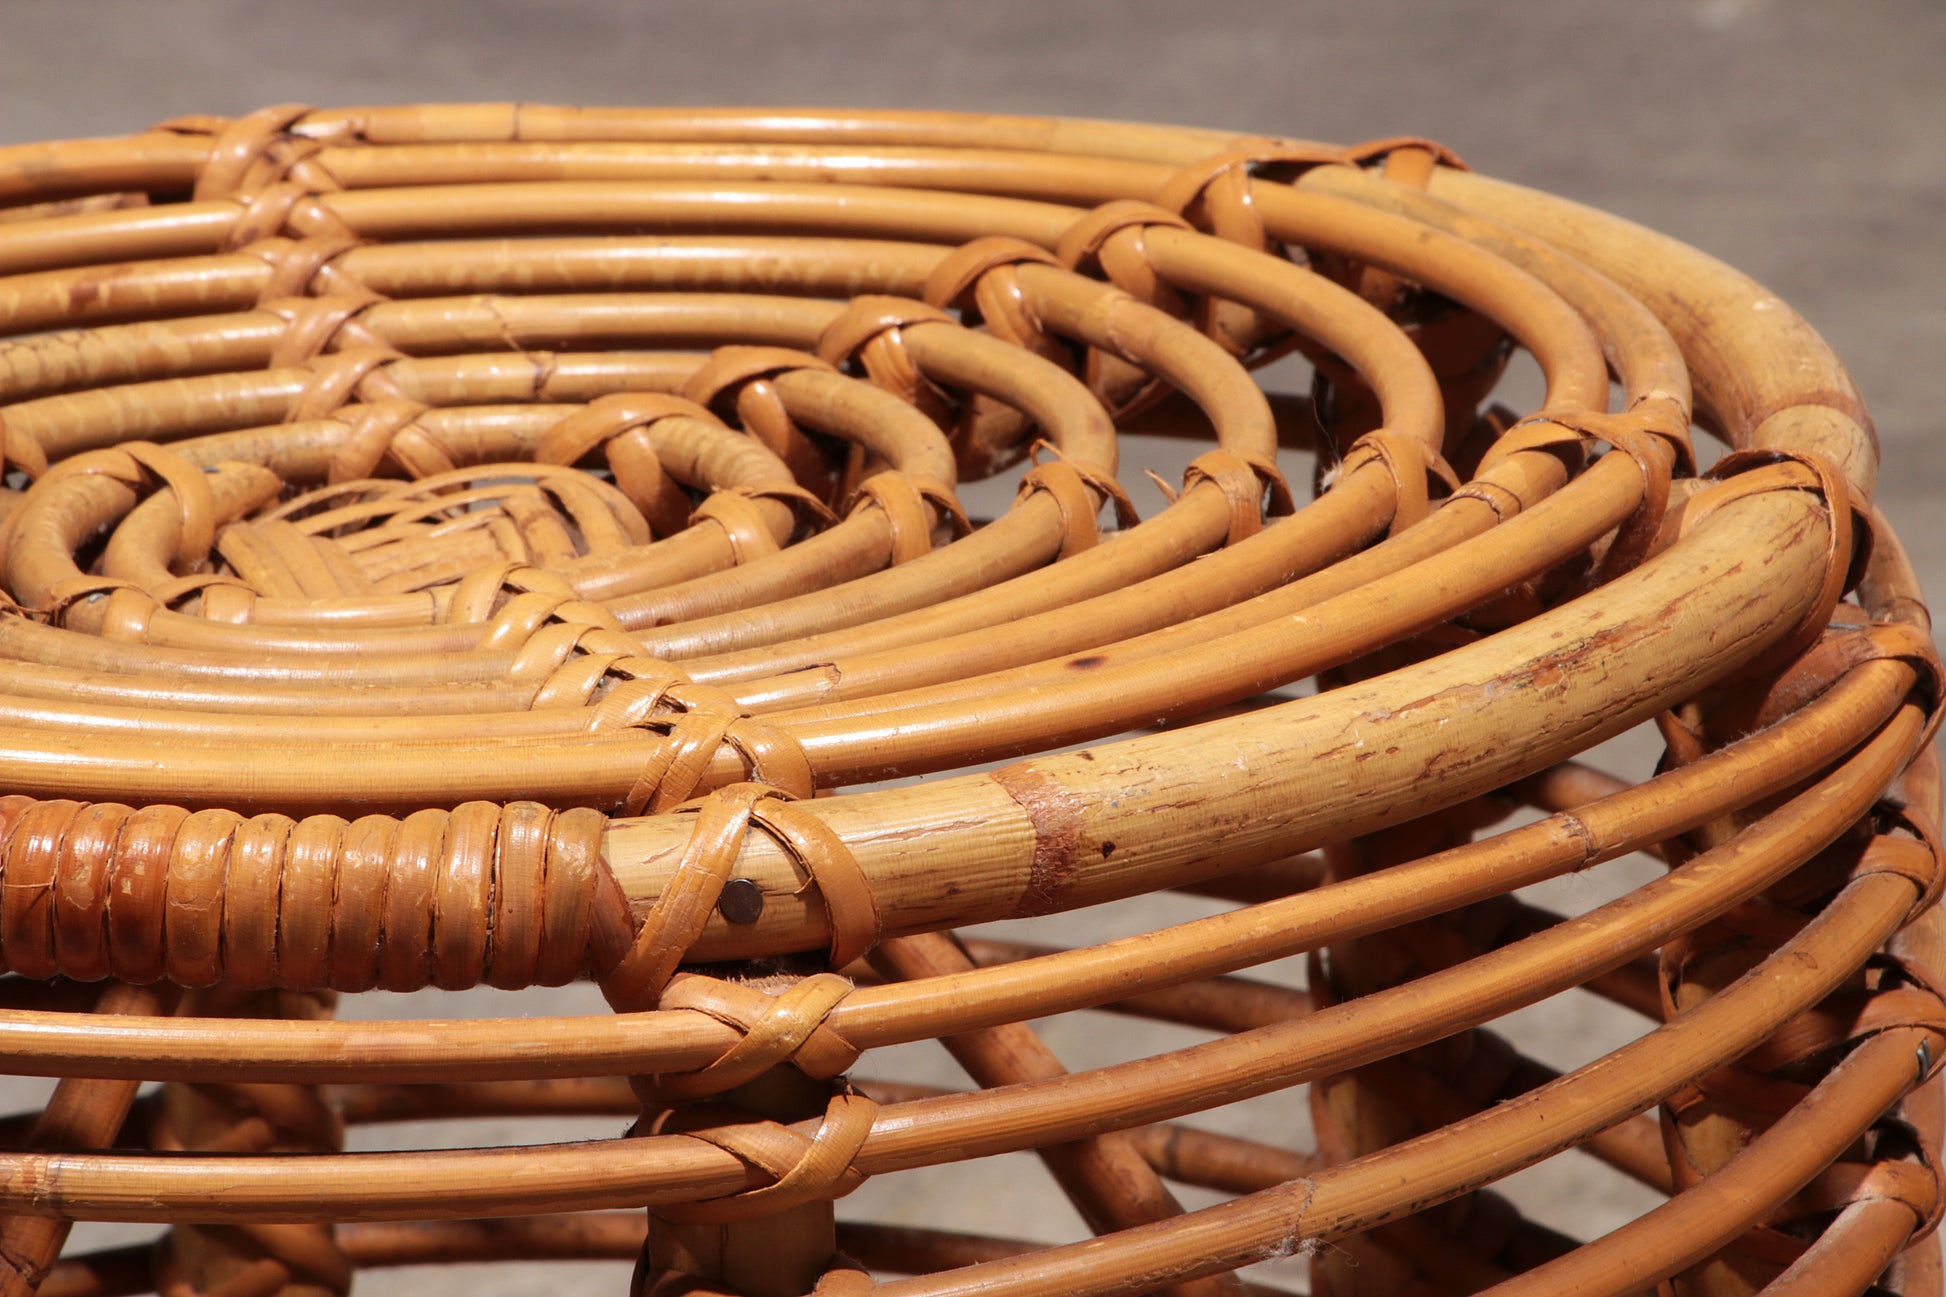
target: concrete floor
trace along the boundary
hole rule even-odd
[[[1946,6],[1924,0],[1835,5],[1818,0],[1558,0],[1551,4],[1370,0],[1366,4],[1008,0],[945,7],[880,0],[719,0],[707,5],[560,0],[550,4],[247,0],[7,0],[0,4],[0,143],[129,131],[176,113],[235,113],[264,104],[506,99],[562,102],[936,107],[1142,119],[1345,140],[1408,132],[1439,137],[1481,170],[1617,211],[1715,253],[1767,284],[1817,326],[1851,366],[1876,414],[1887,460],[1880,499],[1937,591],[1946,575],[1946,535],[1933,524],[1946,487],[1936,392],[1946,340]],[[861,1215],[918,1220],[939,1215],[1050,1239],[1072,1227],[1029,1158],[978,1167],[930,1193],[899,1181],[870,1186],[846,1206]],[[1542,1178],[1509,1190],[1564,1228],[1599,1232],[1643,1206],[1621,1186]],[[557,1291],[563,1272],[550,1268],[378,1277],[368,1291]],[[1132,1041],[1087,1021],[1056,1024],[1053,1037],[1075,1065],[1172,1042],[1161,1035]],[[1552,1016],[1516,1027],[1526,1046],[1571,1066],[1606,1045]],[[916,1050],[883,1070],[952,1081],[950,1068]],[[1253,1117],[1289,1137],[1302,1116],[1290,1101]],[[620,1276],[587,1269],[589,1291],[616,1291]],[[498,997],[472,996],[463,1012],[502,1012]],[[1587,882],[1559,903],[1588,905],[1601,882]],[[515,1130],[472,1128],[466,1139],[499,1140]],[[615,1121],[577,1129],[611,1134]]]

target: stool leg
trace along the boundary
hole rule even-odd
[[[283,1297],[340,1297],[349,1290],[353,1267],[335,1243],[333,1227],[322,1225],[178,1225],[172,1229],[158,1289],[164,1297],[222,1289]],[[260,1153],[337,1151],[342,1145],[342,1125],[315,1087],[289,1084],[216,1085],[172,1083],[164,1087],[156,1144],[192,1150]],[[185,1011],[205,1017],[308,1018],[328,1015],[333,997],[291,992],[244,992],[215,988],[185,997]]]
[[[136,1099],[138,1080],[70,1077],[62,1080],[35,1123],[27,1141],[30,1148],[100,1148],[114,1143]],[[38,1287],[64,1246],[72,1225],[69,1221],[41,1217],[9,1216],[0,1219],[0,1297],[29,1297]],[[174,988],[164,985],[141,987],[117,983],[107,986],[96,1003],[95,1012],[116,1015],[165,1015],[173,1009],[177,997]]]
[[[833,1203],[817,1200],[753,1219],[719,1223],[678,1223],[650,1208],[648,1237],[631,1289],[633,1297],[643,1297],[672,1288],[679,1279],[689,1280],[688,1290],[716,1290],[741,1297],[797,1297],[810,1293],[837,1253]],[[833,1086],[786,1065],[774,1068],[748,1083],[722,1094],[714,1102],[748,1111],[753,1119],[788,1123],[816,1117],[825,1111]]]
[[[1424,1131],[1414,1115],[1387,1100],[1379,1088],[1354,1071],[1313,1083],[1312,1104],[1320,1154],[1334,1164],[1389,1146]],[[1312,1260],[1312,1291],[1323,1297],[1373,1297],[1405,1291],[1435,1293],[1454,1292],[1454,1275],[1432,1265],[1423,1271],[1389,1248],[1372,1246],[1369,1240],[1354,1238],[1319,1252]],[[1441,815],[1370,834],[1326,849],[1334,877],[1366,873],[1401,861],[1420,858],[1471,836]],[[1342,1001],[1408,980],[1424,971],[1395,938],[1380,935],[1330,946],[1328,986],[1319,984],[1314,971],[1314,992]],[[1442,1233],[1461,1238],[1470,1209],[1464,1198],[1417,1219]]]
[[[1102,1234],[1181,1214],[1180,1204],[1126,1134],[1115,1132],[1042,1148],[1038,1153],[1092,1231]],[[973,1079],[983,1086],[999,1086],[1066,1075],[1065,1067],[1033,1029],[1020,1022],[944,1038],[941,1042]],[[872,963],[886,973],[906,979],[965,972],[976,966],[956,940],[945,934],[926,934],[885,941],[871,953]],[[1233,1272],[1179,1282],[1157,1290],[1172,1297],[1234,1297],[1244,1290]]]

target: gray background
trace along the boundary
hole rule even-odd
[[[1885,441],[1881,499],[1936,591],[1946,558],[1936,519],[1946,463],[1934,446],[1945,334],[1946,3],[1863,0],[1558,0],[1554,3],[1126,3],[997,0],[948,6],[866,0],[678,5],[576,0],[546,4],[167,0],[5,0],[0,3],[0,143],[130,131],[175,113],[236,113],[264,104],[526,99],[558,102],[932,107],[1140,119],[1344,140],[1407,132],[1439,137],[1480,169],[1625,214],[1717,254],[1769,285],[1821,330],[1857,375]],[[1029,1158],[974,1168],[925,1190],[912,1176],[870,1186],[846,1208],[875,1218],[939,1219],[1052,1240],[1074,1228]],[[1629,1187],[1553,1171],[1508,1186],[1536,1215],[1581,1232],[1604,1229],[1646,1205]],[[1186,1037],[1132,1034],[1084,1019],[1052,1028],[1072,1065],[1163,1047]],[[1526,1047],[1564,1066],[1586,1060],[1605,1037],[1557,1014],[1527,1017],[1510,1028]],[[436,1286],[475,1293],[559,1290],[561,1268],[447,1274]],[[1251,1115],[1256,1129],[1296,1137],[1303,1113],[1289,1100]],[[917,1051],[872,1069],[952,1081],[951,1068]],[[390,1134],[466,1142],[532,1135],[504,1126]],[[1578,908],[1626,879],[1579,883],[1552,903]],[[562,1007],[469,995],[465,1013]],[[365,1013],[454,1011],[422,1001],[354,1006]],[[375,1276],[373,1292],[428,1287],[427,1277]],[[575,1271],[591,1291],[618,1291],[619,1274]],[[1101,916],[1104,928],[1153,921],[1152,913]],[[577,1125],[579,1133],[614,1134],[617,1121]],[[569,998],[574,1007],[601,1012],[597,997]]]

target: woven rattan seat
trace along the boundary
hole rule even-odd
[[[1937,661],[1912,567],[1871,501],[1878,460],[1869,416],[1839,362],[1781,301],[1703,254],[1595,211],[1479,176],[1427,140],[1341,146],[1112,123],[939,115],[605,110],[489,105],[265,112],[0,151],[0,571],[0,993],[6,1070],[60,1081],[0,1150],[0,1281],[46,1294],[347,1292],[360,1269],[473,1260],[636,1258],[638,1292],[1058,1297],[1111,1293],[1546,1294],[1939,1293],[1940,874]],[[1028,1244],[943,1210],[918,1227],[846,1216],[848,1193],[1033,1149],[1092,1236]],[[1521,1212],[1489,1185],[1552,1158],[1589,1184],[1633,1182],[1667,1201],[1586,1242]],[[341,996],[598,983],[612,1015],[336,1018]],[[605,1139],[345,1152],[348,1127],[513,1114],[610,1117]],[[1514,1018],[1541,1003],[1611,1025],[1622,1045],[1559,1068],[1523,1050]],[[1174,1025],[1070,1071],[1032,1021],[1100,1011]],[[60,1255],[72,1220],[166,1223],[159,1243]],[[874,1066],[909,1043],[941,1041],[965,1074],[956,1088]],[[1276,1095],[1286,1137],[1232,1134],[1227,1108]],[[1597,746],[1633,734],[1640,768]]]

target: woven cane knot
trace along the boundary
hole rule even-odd
[[[1914,1040],[1911,1085],[1922,1086],[1936,1071],[1935,1040],[1946,1036],[1946,989],[1923,963],[1883,951],[1873,957],[1863,973],[1864,985],[1843,989],[1787,1022],[1734,1066],[1701,1079],[1685,1097],[1689,1103],[1718,1092],[1747,1101],[1750,1075],[1781,1079],[1812,1058],[1852,1049],[1875,1037],[1896,1032]],[[1917,1224],[1915,1238],[1935,1231],[1946,1208],[1938,1149],[1932,1137],[1895,1108],[1876,1121],[1871,1132],[1846,1156],[1821,1172],[1773,1222],[1834,1213],[1853,1203],[1876,1200],[1897,1201],[1911,1210]],[[1872,838],[1864,853],[1868,861],[1889,838]],[[1907,873],[1896,865],[1888,869],[1861,868],[1853,873],[1876,872]]]
[[[943,483],[921,480],[893,469],[866,478],[856,490],[850,512],[854,514],[866,509],[878,509],[884,516],[891,535],[890,561],[894,566],[931,552],[934,516],[951,521],[955,536],[966,536],[973,527],[952,489]]]
[[[1261,531],[1267,494],[1270,517],[1294,513],[1295,505],[1288,483],[1273,462],[1219,449],[1202,453],[1185,469],[1183,490],[1187,492],[1201,482],[1210,482],[1223,493],[1230,506],[1231,518],[1226,544],[1234,544]]]
[[[822,330],[815,350],[820,359],[839,369],[856,364],[871,382],[919,409],[943,429],[954,425],[958,403],[924,373],[906,348],[904,331],[912,326],[953,322],[943,310],[922,301],[887,296],[862,296],[855,299]]]
[[[395,472],[417,480],[453,471],[457,465],[457,454],[419,421],[430,407],[411,400],[377,400],[344,405],[332,413],[346,424],[346,434],[331,457],[326,481],[334,485],[361,481]]]
[[[389,346],[382,337],[359,322],[358,317],[372,305],[388,300],[375,293],[355,287],[321,296],[260,297],[259,307],[286,320],[286,333],[274,349],[267,365],[272,369],[296,366],[340,347],[386,350]]]
[[[741,1110],[706,1104],[686,1105],[660,1112],[645,1133],[690,1136],[726,1150],[770,1178],[771,1183],[755,1190],[689,1204],[656,1206],[656,1215],[680,1223],[711,1224],[768,1216],[797,1205],[841,1198],[859,1187],[867,1177],[852,1164],[872,1128],[878,1105],[860,1094],[842,1093],[832,1096],[813,1134],[773,1121],[755,1120]]]
[[[740,1040],[710,1065],[692,1072],[663,1074],[636,1083],[646,1101],[671,1104],[690,1101],[726,1092],[753,1080],[775,1066],[788,1063],[812,1078],[829,1079],[847,1071],[862,1052],[828,1025],[828,1016],[854,988],[849,980],[832,973],[820,973],[772,988],[762,983],[732,982],[697,974],[675,975],[658,1001],[658,1008],[700,1011],[738,1030]]]
[[[1283,257],[1283,248],[1270,237],[1250,190],[1253,180],[1291,181],[1313,166],[1342,163],[1348,160],[1336,150],[1289,145],[1273,140],[1248,141],[1181,168],[1156,193],[1155,206],[1193,227],[1206,228],[1220,238],[1261,253]],[[1193,317],[1198,327],[1231,354],[1260,364],[1286,349],[1280,345],[1292,332],[1275,320],[1243,304],[1217,299],[1199,301]]]
[[[717,348],[703,365],[684,383],[681,396],[703,407],[715,407],[718,402],[726,402],[733,407],[739,406],[754,383],[760,391],[770,388],[767,380],[801,369],[835,372],[835,367],[817,355],[782,347],[731,345]]]
[[[243,251],[267,264],[270,272],[259,291],[259,300],[266,302],[285,297],[355,293],[363,289],[361,284],[334,264],[341,256],[362,245],[362,241],[349,233],[333,232],[299,239],[275,237],[252,241]]]
[[[937,325],[958,328],[948,313],[928,303],[906,298],[868,295],[856,298],[822,330],[816,350],[821,359],[843,370],[861,370],[870,382],[916,408],[944,432],[959,457],[984,438],[1011,446],[1024,433],[1026,420],[1019,412],[981,393],[950,390],[923,370],[905,343],[910,329]],[[964,525],[964,517],[948,483],[923,483],[922,493],[944,511],[939,515]],[[868,459],[862,447],[854,446],[848,481],[867,471]],[[900,562],[902,549],[895,539],[893,563]]]
[[[1316,146],[1294,145],[1268,138],[1245,141],[1183,166],[1156,191],[1155,206],[1187,220],[1200,222],[1221,238],[1261,251],[1271,248],[1262,220],[1250,200],[1250,182],[1257,178],[1288,182],[1315,166],[1341,164],[1351,161],[1342,150]]]
[[[222,241],[223,251],[254,250],[261,243],[277,240],[335,239],[357,241],[356,232],[319,197],[331,187],[317,188],[292,180],[283,180],[250,194],[231,195],[241,208]]]
[[[1388,137],[1342,148],[1297,143],[1267,138],[1247,139],[1181,168],[1156,191],[1155,205],[1206,225],[1218,236],[1260,250],[1271,250],[1271,243],[1248,192],[1252,179],[1289,184],[1314,167],[1336,165],[1360,166],[1404,152],[1422,153],[1433,162],[1464,170],[1460,158],[1442,145],[1415,137]]]
[[[1821,638],[1843,594],[1861,579],[1870,553],[1871,523],[1869,511],[1854,495],[1841,468],[1819,453],[1754,450],[1727,453],[1708,472],[1713,484],[1684,500],[1675,535],[1688,536],[1709,514],[1735,501],[1772,491],[1806,492],[1822,499],[1828,528],[1825,577],[1817,596],[1798,625],[1785,634],[1761,661],[1774,666],[1788,663]]]
[[[69,611],[78,604],[99,596],[111,596],[116,593],[127,592],[140,593],[139,587],[124,579],[83,574],[54,582],[43,589],[31,608],[25,610],[32,618],[52,626],[64,626]]]
[[[1459,158],[1441,145],[1414,137],[1389,137],[1340,149],[1266,138],[1246,140],[1182,168],[1156,192],[1156,205],[1184,216],[1223,239],[1269,255],[1284,257],[1284,249],[1269,233],[1252,193],[1253,183],[1291,184],[1319,166],[1363,166],[1381,160],[1386,179],[1423,190],[1436,164],[1465,169]],[[1210,301],[1198,307],[1198,326],[1232,353],[1257,365],[1281,354],[1299,339],[1269,318],[1236,302]],[[1387,309],[1399,299],[1404,284],[1397,276],[1372,266],[1355,266],[1327,257],[1319,267],[1334,273],[1379,309]]]
[[[219,573],[198,573],[155,582],[141,588],[123,587],[110,590],[102,611],[98,633],[104,638],[131,643],[145,643],[155,614],[163,610],[183,611],[193,598],[200,597],[203,617],[214,621],[216,612],[227,609],[231,616],[241,609],[246,617],[258,594],[254,587],[237,577]],[[231,534],[226,527],[223,537]],[[219,537],[219,550],[224,541]]]
[[[929,274],[921,296],[932,306],[959,311],[962,324],[1021,348],[1071,374],[1081,367],[1075,347],[1047,331],[1021,281],[1022,268],[1059,267],[1059,259],[1045,248],[1008,236],[987,236],[970,241],[943,256]],[[962,478],[980,478],[1019,461],[1033,425],[1024,414],[990,397],[977,393],[963,400],[961,416],[950,435]]]
[[[645,431],[664,418],[684,417],[723,427],[721,420],[703,404],[687,398],[664,393],[614,393],[595,399],[558,421],[543,437],[533,456],[536,462],[572,466],[598,448],[604,448],[617,439],[637,431]]]
[[[500,605],[479,644],[485,649],[518,645],[536,661],[549,658],[547,670],[558,666],[567,654],[578,648],[585,633],[597,629],[621,632],[620,625],[604,607],[579,599],[571,589],[560,589],[567,583],[550,572],[528,568],[520,576],[525,588]],[[543,630],[553,632],[544,647],[533,647]],[[522,674],[535,669],[531,664],[518,673]]]
[[[452,624],[485,624],[478,647],[517,649],[506,679],[537,682],[529,708],[587,707],[602,699],[590,714],[589,732],[644,723],[668,687],[688,679],[675,665],[653,658],[604,606],[580,598],[566,580],[553,572],[520,564],[506,563],[475,569],[452,588],[443,619]],[[639,697],[645,678],[658,681],[649,697]]]
[[[688,951],[705,929],[754,825],[778,843],[817,888],[825,907],[832,936],[832,964],[848,963],[879,940],[880,917],[870,884],[842,839],[819,818],[793,806],[787,792],[764,784],[744,783],[724,787],[681,810],[695,817],[695,828],[666,886],[636,927],[631,943],[602,977],[603,992],[618,1012],[641,1011],[657,1004]],[[822,982],[820,991],[799,993],[803,1003],[816,1003],[832,986]]]
[[[1929,634],[1918,627],[1902,622],[1877,621],[1860,624],[1833,625],[1827,628],[1817,642],[1767,685],[1750,726],[1758,730],[1777,723],[1828,691],[1846,675],[1870,662],[1889,660],[1905,663],[1916,673],[1915,692],[1928,717],[1921,742],[1930,742],[1946,709],[1946,669]]]
[[[681,682],[661,688],[656,711],[633,722],[637,727],[662,731],[667,740],[657,746],[623,800],[622,814],[659,813],[676,807],[697,794],[720,751],[727,747],[743,765],[749,777],[795,798],[812,796],[815,784],[809,761],[800,743],[789,731],[760,721],[723,691]]]
[[[835,368],[814,354],[779,347],[734,345],[719,347],[683,385],[680,396],[735,422],[788,466],[792,480],[827,496],[835,478],[832,462],[824,449],[814,443],[797,423],[778,386],[790,374],[803,370],[835,374]],[[819,498],[807,491],[807,498]]]
[[[1896,1201],[1912,1212],[1918,1224],[1908,1241],[1909,1248],[1936,1233],[1946,1209],[1946,1175],[1942,1175],[1937,1149],[1928,1146],[1904,1123],[1881,1122],[1881,1126],[1895,1126],[1906,1134],[1913,1147],[1915,1160],[1886,1160],[1873,1163],[1859,1175],[1841,1205],[1872,1201]],[[1842,1164],[1822,1178],[1838,1178],[1846,1168]]]
[[[1147,304],[1179,318],[1188,314],[1182,295],[1162,280],[1149,261],[1142,235],[1153,226],[1188,229],[1190,224],[1179,215],[1147,203],[1131,200],[1115,200],[1097,207],[1077,218],[1062,235],[1056,250],[1061,265],[1080,274],[1098,273],[1112,284]]]
[[[664,393],[618,393],[600,397],[560,420],[544,435],[533,456],[537,463],[565,466],[580,464],[599,449],[613,475],[616,486],[640,512],[655,536],[670,536],[688,524],[692,504],[680,485],[663,466],[656,447],[654,429],[664,419],[694,419],[715,427],[724,426],[714,413],[695,401]]]
[[[1383,429],[1361,436],[1347,453],[1339,476],[1340,480],[1369,459],[1383,463],[1396,484],[1397,496],[1389,532],[1395,534],[1423,520],[1429,512],[1435,484],[1447,494],[1457,490],[1460,484],[1457,474],[1439,453],[1417,438],[1404,436]]]
[[[1153,205],[1135,200],[1112,200],[1078,217],[1061,236],[1056,250],[1062,265],[1076,273],[1100,276],[1136,302],[1179,320],[1191,317],[1190,303],[1181,292],[1163,280],[1151,264],[1145,239],[1147,231],[1154,227],[1187,230],[1187,220]],[[1166,380],[1152,375],[1140,366],[1101,347],[1090,347],[1085,354],[1081,377],[1118,420],[1155,402],[1174,389]]]
[[[592,734],[646,726],[664,705],[664,696],[676,685],[688,683],[689,677],[673,664],[650,658],[625,658],[617,661],[609,668],[612,678],[596,697],[591,697],[587,731]]]
[[[1546,411],[1512,425],[1482,457],[1482,470],[1515,451],[1601,442],[1627,454],[1642,467],[1646,479],[1660,479],[1664,493],[1672,475],[1693,475],[1696,466],[1689,434],[1689,413],[1684,403],[1669,395],[1651,395],[1638,400],[1626,412],[1614,413],[1595,411]]]
[[[511,600],[481,643],[486,649],[513,642],[520,646],[505,675],[509,681],[536,684],[530,707],[577,706],[616,662],[625,658],[646,656],[633,638],[613,627],[591,620],[606,613],[599,606],[549,595],[523,595]],[[503,639],[494,633],[510,624],[517,628]],[[544,623],[537,629],[527,630],[537,616]],[[580,686],[570,682],[584,680]]]
[[[885,295],[868,295],[855,296],[821,332],[814,352],[827,364],[839,368],[855,361],[865,363],[869,359],[864,353],[876,343],[884,340],[892,350],[903,352],[901,330],[917,324],[952,323],[951,316],[940,307],[921,300]]]
[[[1688,412],[1681,402],[1667,396],[1646,398],[1624,413],[1548,411],[1513,425],[1494,442],[1480,461],[1479,470],[1487,470],[1510,455],[1526,451],[1569,450],[1578,454],[1590,445],[1606,445],[1634,461],[1643,481],[1640,503],[1617,532],[1587,584],[1598,585],[1638,565],[1658,544],[1670,496],[1673,475],[1693,473],[1694,459],[1688,436]]]
[[[580,651],[557,666],[535,690],[528,703],[529,710],[583,709],[587,707],[617,664],[627,658],[625,654],[590,650],[586,635],[576,636],[576,646]]]
[[[362,296],[368,303],[378,297],[335,264],[339,257],[365,241],[318,196],[343,189],[341,181],[324,166],[318,155],[328,146],[326,141],[289,129],[313,111],[306,105],[281,105],[234,119],[184,118],[162,124],[161,129],[213,136],[209,156],[202,168],[192,196],[197,202],[230,198],[239,209],[221,244],[224,251],[243,251],[265,262],[270,271],[259,294],[262,302],[309,296]],[[376,339],[361,335],[357,342],[372,346]]]
[[[946,254],[929,273],[923,292],[923,301],[940,309],[958,309],[967,325],[982,325],[995,336],[1072,370],[1073,358],[1064,344],[1048,334],[1038,317],[1029,308],[1026,294],[1019,283],[1018,266],[1034,264],[1060,266],[1059,259],[1047,250],[1018,238],[990,236],[970,241]]]
[[[1887,805],[1881,808],[1880,819],[1901,832],[1879,834],[1870,839],[1850,873],[1856,878],[1874,874],[1890,874],[1904,879],[1912,884],[1916,895],[1902,926],[1909,926],[1937,903],[1946,885],[1946,849],[1942,844],[1937,826],[1927,817],[1909,808]],[[1937,989],[1930,981],[1926,983],[1929,993]]]
[[[690,513],[691,524],[704,521],[716,524],[725,533],[735,564],[745,564],[780,550],[784,540],[799,526],[817,526],[835,521],[835,516],[820,498],[794,483],[779,481],[739,485],[714,492]],[[762,501],[778,503],[789,509],[794,523],[781,534],[771,512],[759,507]]]
[[[1056,504],[1063,524],[1063,540],[1057,558],[1064,559],[1095,546],[1100,540],[1098,513],[1104,501],[1112,502],[1118,526],[1126,530],[1140,520],[1125,491],[1114,478],[1063,457],[1053,444],[1041,441],[1033,447],[1036,458],[1044,450],[1058,457],[1037,465],[1023,476],[1016,497],[1015,507],[1037,494],[1046,493]]]
[[[325,145],[318,139],[294,133],[289,129],[314,111],[308,104],[286,104],[267,107],[233,119],[200,116],[178,117],[158,124],[157,129],[182,134],[212,136],[209,154],[200,172],[193,197],[196,201],[257,192],[291,175],[314,190],[337,189],[341,184],[314,157]]]
[[[286,424],[329,418],[349,403],[360,400],[409,402],[407,395],[384,370],[401,356],[395,349],[385,346],[358,348],[313,356],[301,364],[306,373],[305,383],[285,414]],[[454,462],[448,456],[441,471],[449,471]]]

